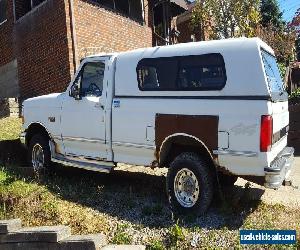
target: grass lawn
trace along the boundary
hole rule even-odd
[[[0,119],[0,141],[5,140],[14,140],[19,138],[22,124],[21,123],[21,119],[17,118],[13,118],[9,117],[10,118],[6,118]]]
[[[238,195],[225,191],[225,197],[227,202],[223,203],[216,198],[212,207],[205,216],[197,217],[191,215],[185,216],[174,216],[169,209],[164,189],[165,185],[165,177],[159,174],[154,170],[150,172],[136,172],[132,173],[117,170],[109,175],[101,174],[57,166],[49,174],[38,180],[28,176],[19,168],[10,166],[0,168],[0,219],[21,218],[25,226],[54,225],[61,224],[70,226],[73,234],[105,233],[111,243],[122,244],[126,243],[143,244],[147,245],[149,249],[191,249],[193,245],[195,249],[226,249],[230,248],[243,249],[239,244],[239,229],[296,229],[299,236],[300,230],[300,209],[294,209],[280,205],[267,205],[258,201],[253,201],[249,199],[247,187],[240,189]],[[20,126],[20,119],[7,118],[0,120],[0,146],[2,140],[13,140],[18,137]],[[300,249],[300,243],[296,246],[259,246],[264,249]],[[247,246],[246,248],[257,249],[257,246]]]

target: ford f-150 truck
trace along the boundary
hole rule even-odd
[[[205,212],[211,203],[216,185],[221,182],[233,184],[238,176],[253,176],[263,179],[266,187],[277,189],[290,174],[294,149],[287,146],[287,137],[289,125],[288,98],[280,76],[273,50],[258,38],[241,38],[217,41],[199,42],[141,49],[121,53],[90,56],[82,60],[80,67],[65,92],[36,97],[23,101],[23,114],[24,122],[21,140],[28,148],[30,163],[35,171],[51,167],[51,162],[84,169],[108,173],[112,171],[117,163],[168,168],[167,183],[167,193],[172,207],[183,212]]]

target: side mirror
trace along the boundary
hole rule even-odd
[[[70,92],[70,96],[74,98],[76,100],[80,100],[82,99],[80,93],[80,89],[78,85],[77,84],[73,84],[75,85],[72,85]]]

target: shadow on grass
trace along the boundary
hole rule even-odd
[[[0,140],[0,165],[5,165],[3,166],[14,164],[22,165],[22,166],[26,165],[26,158],[27,154],[26,150],[22,145],[19,139],[15,139],[17,140]]]
[[[174,225],[177,221],[186,227],[199,227],[213,229],[226,227],[232,229],[239,229],[248,215],[254,211],[260,205],[260,198],[264,191],[261,189],[236,186],[232,188],[228,188],[222,189],[222,195],[216,195],[212,205],[207,214],[202,216],[189,215],[183,216],[173,214],[169,208],[168,201],[165,190],[166,182],[165,176],[160,176],[149,174],[142,172],[132,172],[116,170],[109,174],[104,174],[72,168],[65,167],[60,165],[53,164],[52,169],[48,174],[38,180],[42,184],[47,186],[50,192],[60,196],[63,199],[91,208],[95,210],[139,225],[141,224],[152,228],[167,227]],[[24,178],[32,182],[33,174],[31,169],[26,167],[26,150],[22,146],[19,140],[11,141],[0,141],[0,164],[3,166],[19,166],[6,168],[17,178]]]
[[[96,173],[73,168],[69,168],[58,165],[53,165],[54,171],[46,175],[41,181],[42,184],[46,185],[51,192],[59,196],[63,199],[88,207],[105,214],[116,217],[122,220],[131,222],[137,225],[141,225],[153,228],[170,227],[179,221],[179,224],[185,227],[196,227],[212,229],[217,229],[226,227],[230,229],[236,229],[240,228],[247,216],[251,213],[256,210],[260,203],[259,197],[263,194],[263,190],[254,188],[236,186],[232,188],[223,189],[223,199],[216,197],[208,213],[202,216],[196,216],[191,214],[183,216],[178,215],[173,215],[169,207],[166,195],[165,188],[166,181],[164,176],[159,176],[148,174],[141,172],[132,172],[117,170],[109,174]],[[29,175],[23,172],[25,168],[19,168],[18,170],[14,169],[14,173],[23,178]],[[255,199],[251,199],[251,193],[256,193]]]

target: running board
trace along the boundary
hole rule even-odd
[[[93,171],[105,173],[110,173],[113,169],[115,167],[115,163],[114,162],[110,162],[97,160],[93,160],[80,157],[75,157],[67,156],[67,157],[61,154],[55,152],[55,146],[53,141],[49,141],[49,145],[51,154],[51,161],[57,163],[67,166],[69,166],[83,169]]]
[[[110,173],[113,169],[115,165],[114,163],[107,162],[103,162],[99,161],[99,163],[95,163],[95,161],[91,162],[88,162],[86,159],[84,162],[79,160],[68,159],[64,157],[58,156],[54,157],[52,157],[51,161],[54,162],[67,166],[69,166],[83,169],[93,171],[105,173]]]

